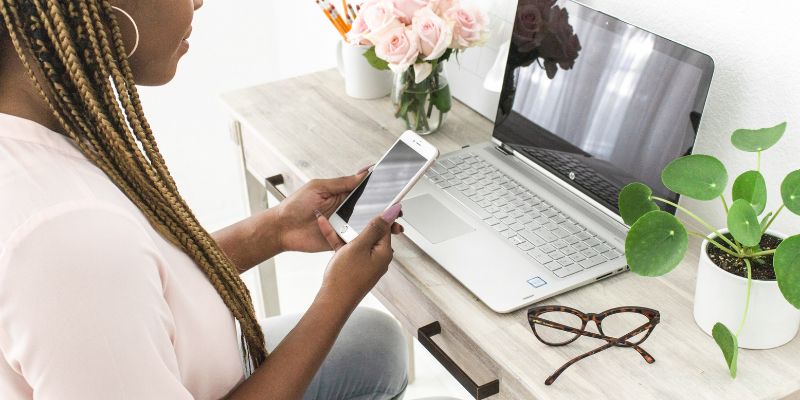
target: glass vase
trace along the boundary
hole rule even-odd
[[[422,135],[432,134],[441,128],[452,105],[452,99],[442,63],[438,63],[432,67],[432,71],[429,76],[419,82],[415,82],[415,75],[414,68],[410,67],[402,73],[395,73],[391,97],[396,117],[404,121],[406,128]]]

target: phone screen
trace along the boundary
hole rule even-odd
[[[368,176],[354,191],[336,212],[339,217],[359,233],[367,226],[370,220],[384,211],[409,182],[425,164],[427,160],[421,155],[402,141],[398,141]]]

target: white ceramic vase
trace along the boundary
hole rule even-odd
[[[709,336],[715,323],[721,322],[733,332],[738,328],[744,311],[747,279],[730,273],[715,265],[707,255],[706,248],[709,244],[705,239],[701,245],[694,303],[694,316],[697,323]],[[749,309],[744,325],[738,337],[739,347],[749,349],[767,349],[780,346],[792,340],[796,335],[800,326],[800,311],[792,306],[781,294],[776,281],[762,281],[752,280]],[[787,236],[769,229],[766,233],[782,239]],[[728,230],[720,230],[724,235]]]

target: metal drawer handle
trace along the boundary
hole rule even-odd
[[[265,189],[276,198],[278,202],[282,201],[287,197],[284,193],[277,188],[277,186],[286,183],[282,174],[278,174],[273,176],[272,176],[265,179]]]
[[[432,336],[442,333],[440,322],[436,321],[418,329],[418,340],[446,369],[463,387],[473,395],[476,400],[483,399],[493,395],[499,393],[499,380],[496,379],[483,385],[479,385],[467,375],[465,371],[460,367],[432,340]]]

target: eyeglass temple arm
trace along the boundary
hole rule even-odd
[[[556,322],[539,319],[539,323],[541,324],[546,321],[546,326],[563,330],[589,337],[604,340],[610,343],[615,344],[620,343],[633,348],[649,363],[654,362],[654,359],[649,353],[639,346],[626,340],[618,341],[619,339],[608,336],[601,335],[583,330],[578,330],[573,328]],[[642,328],[641,326],[637,331]]]
[[[612,347],[617,344],[627,343],[627,339],[636,335],[647,329],[651,326],[649,322],[623,336],[612,340],[600,347],[580,355],[567,362],[563,365],[544,381],[546,385],[550,385],[570,366],[585,358],[598,353]],[[654,358],[638,346],[634,346],[642,351],[640,353],[649,364],[655,362]]]

